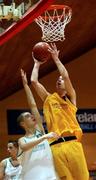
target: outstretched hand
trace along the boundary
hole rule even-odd
[[[57,139],[61,137],[57,134],[58,133],[53,132],[51,132],[49,133],[44,135],[46,139]]]
[[[50,48],[47,50],[50,52],[53,59],[54,60],[56,60],[58,58],[59,54],[59,52],[61,51],[57,50],[56,44],[55,43],[51,43]]]
[[[26,74],[22,68],[21,70],[21,76],[23,84],[24,85],[28,84],[27,78]]]

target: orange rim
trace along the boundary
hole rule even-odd
[[[68,10],[72,11],[72,10],[69,6],[65,5],[50,5],[45,12],[48,10],[48,11],[56,9],[57,10],[61,10],[59,9],[63,10],[65,8]],[[50,18],[47,16],[45,16],[41,14],[40,16],[45,20],[45,19],[48,20]],[[52,16],[50,15],[51,18],[57,18],[57,16]],[[58,17],[61,17],[61,15],[58,15]]]
[[[57,9],[61,9],[66,8],[71,10],[71,8],[69,6],[65,5],[51,5],[46,9],[48,10]]]

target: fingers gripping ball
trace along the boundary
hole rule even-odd
[[[51,57],[51,53],[47,50],[50,49],[50,45],[48,43],[44,42],[40,42],[36,44],[33,48],[33,55],[36,60],[43,62],[49,60]]]

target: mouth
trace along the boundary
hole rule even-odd
[[[11,154],[11,152],[8,152],[9,157]]]
[[[59,87],[61,84],[60,82],[57,83]]]
[[[33,121],[36,125],[37,122],[36,119],[33,119]]]

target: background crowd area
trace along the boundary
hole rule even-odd
[[[12,25],[13,22],[17,22],[20,18],[21,19],[24,14],[28,9],[38,2],[38,0],[37,1],[31,0],[0,0],[0,34],[4,32],[8,27]]]

